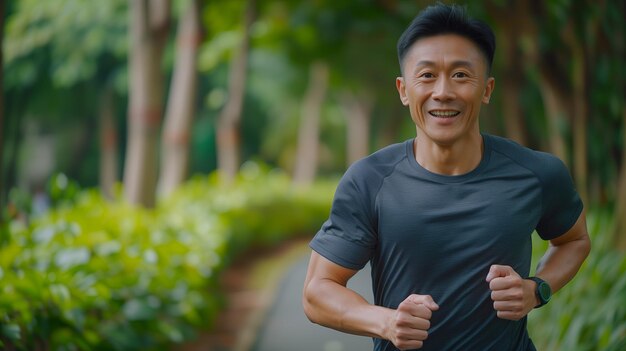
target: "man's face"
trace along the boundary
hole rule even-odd
[[[403,77],[398,77],[396,83],[402,103],[409,108],[412,118],[418,129],[418,135],[429,139],[439,145],[448,146],[469,137],[474,133],[479,133],[478,120],[481,104],[488,104],[495,82],[493,77],[487,77],[487,63],[479,48],[470,40],[455,34],[443,34],[420,39],[413,44],[405,57],[403,65]]]

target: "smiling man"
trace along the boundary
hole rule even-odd
[[[373,337],[375,350],[536,350],[526,330],[527,314],[549,302],[551,295],[573,278],[590,250],[583,207],[567,169],[562,162],[552,155],[528,149],[503,138],[480,132],[479,121],[481,105],[489,103],[496,82],[490,73],[495,47],[494,33],[485,23],[467,17],[462,7],[439,4],[425,9],[414,20],[399,39],[398,53],[402,75],[395,80],[401,103],[407,107],[416,126],[416,138],[389,146],[357,162],[349,168],[337,188],[330,216],[310,244],[312,251],[303,293],[304,310],[311,321],[340,331]],[[369,262],[372,268],[374,304],[370,304],[362,297],[347,287],[348,280]],[[550,244],[534,275],[529,277],[531,258],[531,234],[535,231]]]

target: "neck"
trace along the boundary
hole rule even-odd
[[[476,168],[482,159],[483,151],[483,139],[480,133],[473,134],[469,137],[458,141],[450,145],[441,145],[423,135],[418,129],[418,135],[413,144],[416,161],[424,168],[433,173],[452,176],[457,175],[461,175],[470,172]]]

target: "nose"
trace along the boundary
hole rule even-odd
[[[435,83],[433,89],[432,94],[432,98],[437,101],[445,101],[449,100],[454,99],[454,93],[452,88],[451,83],[446,77],[439,77]]]

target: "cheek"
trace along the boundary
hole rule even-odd
[[[412,115],[414,119],[416,119],[423,120],[425,114],[423,101],[413,101],[411,105],[410,104],[410,108],[412,111]]]
[[[421,107],[417,106],[413,108],[410,114],[413,122],[417,127],[421,128],[425,128],[427,123],[427,119],[425,114],[421,108]]]
[[[411,105],[413,105],[417,107],[419,107],[423,106],[429,95],[428,90],[424,87],[413,87],[412,91],[411,92],[411,97],[410,101]]]
[[[468,87],[459,91],[459,96],[461,96],[465,103],[468,107],[473,108],[479,107],[483,103],[484,97],[484,92],[481,88],[477,87]]]
[[[425,105],[428,100],[429,96],[429,88],[425,86],[413,86],[411,93],[411,98],[409,104],[412,119],[418,124],[423,125],[426,119]]]

